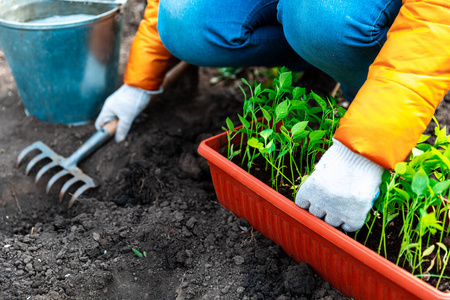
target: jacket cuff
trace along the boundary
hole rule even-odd
[[[123,84],[122,88],[124,89],[124,92],[130,93],[130,95],[136,96],[138,97],[143,94],[151,95],[163,93],[163,88],[161,87],[157,90],[146,90],[141,88],[126,84]]]
[[[348,169],[352,169],[353,172],[362,174],[366,175],[379,176],[381,177],[385,169],[381,166],[373,162],[361,155],[352,151],[339,141],[333,138],[333,144],[327,152],[328,159],[339,162]]]

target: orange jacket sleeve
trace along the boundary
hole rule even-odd
[[[368,77],[344,116],[334,137],[353,151],[388,169],[393,169],[396,163],[406,159],[430,121],[437,106],[450,87],[450,0],[404,0],[403,5],[388,34],[387,40],[376,59],[369,69]]]
[[[124,83],[136,87],[147,90],[157,90],[159,89],[168,68],[171,65],[173,57],[162,43],[157,30],[157,23],[159,0],[149,0],[145,11],[144,18],[141,22],[133,42],[131,46],[128,60],[124,76]]]

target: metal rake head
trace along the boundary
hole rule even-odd
[[[98,186],[91,177],[83,173],[76,165],[76,160],[70,158],[73,157],[65,158],[56,153],[49,147],[40,141],[37,141],[20,152],[17,161],[17,168],[24,158],[32,151],[39,150],[41,153],[31,159],[26,168],[25,172],[27,176],[33,168],[41,161],[48,159],[52,160],[44,166],[38,171],[35,180],[36,184],[42,176],[48,171],[56,167],[63,168],[49,179],[46,189],[47,194],[54,184],[62,178],[65,177],[72,176],[62,187],[59,194],[59,201],[62,202],[65,194],[72,185],[78,182],[84,182],[84,184],[80,186],[72,196],[69,202],[69,209],[79,196],[87,190]]]

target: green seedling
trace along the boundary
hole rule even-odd
[[[136,249],[132,248],[132,250],[137,256],[141,258],[143,257],[147,257],[147,255],[145,251],[142,253]]]
[[[450,185],[450,138],[446,133],[446,127],[440,128],[438,122],[434,119],[437,124],[434,131],[435,135],[435,143],[426,143],[430,136],[422,136],[406,162],[398,163],[393,172],[384,174],[382,182],[381,194],[374,204],[374,212],[368,215],[366,226],[369,230],[365,241],[371,237],[373,224],[380,220],[373,216],[381,216],[382,228],[379,245],[378,252],[386,257],[389,250],[386,235],[386,229],[393,221],[402,224],[398,238],[402,241],[396,263],[408,269],[417,276],[423,279],[433,277],[439,278],[436,288],[440,283],[442,278],[446,278],[444,272],[448,264],[449,255],[447,247],[443,242],[450,232],[448,228],[449,220],[449,204],[448,197]]]
[[[345,110],[337,105],[333,98],[325,100],[313,93],[306,94],[305,89],[293,86],[292,73],[281,68],[274,79],[271,87],[264,87],[259,83],[250,84],[243,78],[244,86],[240,87],[244,96],[243,111],[238,117],[240,123],[237,129],[228,117],[224,129],[227,133],[228,143],[228,155],[229,160],[239,158],[241,165],[251,173],[258,158],[264,158],[265,164],[264,168],[270,173],[272,187],[277,190],[282,185],[291,185],[294,196],[302,181],[310,175],[318,159],[331,145],[333,135]],[[433,143],[428,142],[429,136],[422,135],[407,161],[397,164],[394,170],[383,173],[381,192],[366,220],[367,236],[362,240],[376,239],[373,230],[376,224],[381,224],[381,231],[378,244],[378,254],[386,256],[393,251],[389,248],[387,228],[394,223],[401,223],[402,227],[395,238],[401,240],[396,263],[422,279],[438,278],[437,288],[443,278],[450,279],[444,272],[449,263],[448,247],[444,243],[450,232],[448,225],[450,221],[450,203],[447,199],[450,187],[450,138],[445,127],[441,128],[435,118],[436,126],[434,131],[435,139]]]
[[[232,80],[236,79],[236,76],[243,71],[243,68],[223,67],[217,69],[218,74],[210,79],[210,82],[211,84],[215,84],[223,80],[232,79]]]
[[[245,86],[240,86],[244,96],[243,111],[238,116],[240,125],[237,129],[228,117],[226,127],[222,127],[227,133],[228,142],[227,157],[231,160],[240,154],[240,164],[252,174],[256,158],[263,157],[266,163],[264,168],[270,173],[272,187],[277,190],[280,185],[288,184],[295,195],[302,178],[306,178],[312,171],[317,160],[331,145],[331,139],[345,110],[337,105],[334,99],[325,100],[314,93],[306,94],[304,88],[293,86],[293,73],[281,68],[272,82],[272,87],[264,88],[261,83],[250,84],[247,80],[241,79]]]

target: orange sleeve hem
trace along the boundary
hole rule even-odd
[[[334,137],[353,151],[388,169],[393,169],[397,163],[405,160],[429,123],[437,106],[450,87],[450,27],[450,4],[444,0],[412,1],[404,0],[404,4],[390,30],[385,44],[369,70],[368,78],[358,93],[342,120]]]
[[[157,21],[159,0],[149,0],[146,9],[144,17],[140,24],[134,40],[131,46],[128,60],[124,76],[124,83],[136,87],[147,90],[158,90],[163,82],[165,74],[170,66],[173,62],[174,57],[164,46],[161,41],[157,28]]]

